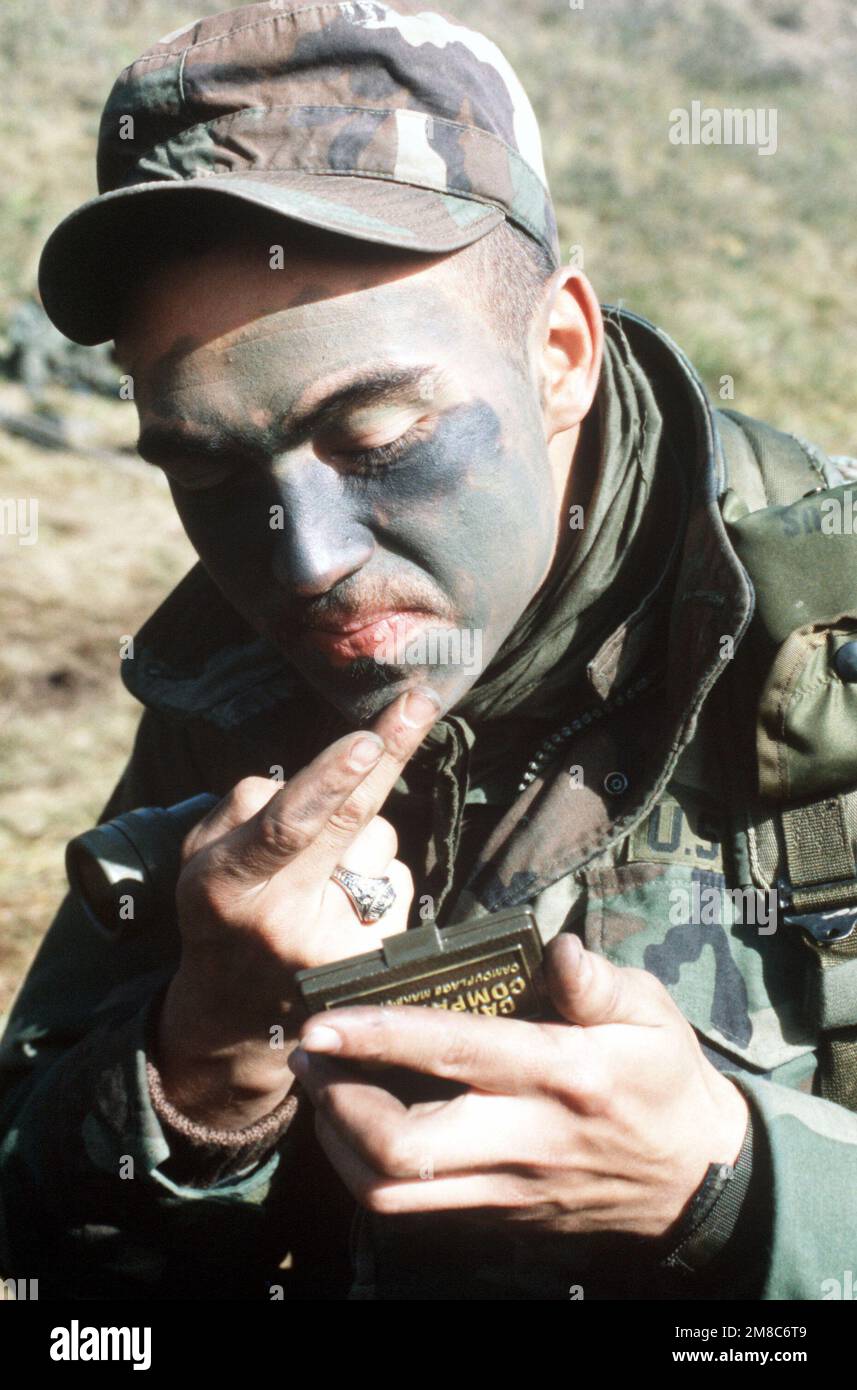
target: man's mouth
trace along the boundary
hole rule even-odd
[[[307,624],[300,629],[303,640],[325,653],[339,666],[354,660],[405,647],[426,625],[448,627],[448,623],[427,610],[388,610],[371,613],[327,618],[322,622]]]

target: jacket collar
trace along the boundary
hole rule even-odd
[[[659,392],[671,401],[670,420],[678,462],[690,472],[690,502],[663,639],[662,679],[653,694],[582,731],[573,744],[573,758],[583,777],[573,783],[563,765],[531,784],[490,835],[466,887],[484,910],[495,911],[525,903],[551,884],[609,849],[645,818],[663,794],[695,732],[703,704],[728,665],[752,618],[754,596],[749,580],[728,539],[718,504],[726,485],[726,467],[714,414],[699,378],[687,358],[667,336],[646,320],[621,310],[621,323],[633,350],[659,384]],[[622,654],[639,639],[638,611],[604,643],[593,664],[615,685],[621,678]]]

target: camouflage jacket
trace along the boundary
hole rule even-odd
[[[96,934],[71,894],[51,926],[15,1006],[0,1049],[0,1168],[7,1234],[0,1269],[62,1296],[301,1298],[458,1298],[565,1298],[571,1285],[583,1285],[586,1297],[823,1298],[826,1283],[854,1264],[857,1224],[845,1199],[857,1164],[857,1114],[817,1094],[824,1028],[857,1020],[857,983],[844,971],[834,1010],[812,976],[817,963],[796,930],[776,921],[741,922],[736,890],[768,891],[790,866],[770,801],[761,798],[756,776],[755,662],[749,659],[754,590],[723,517],[726,495],[736,517],[781,503],[781,553],[795,527],[794,499],[842,484],[842,473],[812,447],[743,417],[713,409],[690,364],[660,331],[628,314],[622,318],[636,354],[659,383],[675,453],[692,476],[690,513],[666,604],[646,596],[588,668],[593,702],[609,709],[609,718],[581,716],[557,766],[516,790],[533,748],[509,743],[512,790],[499,798],[473,788],[463,812],[456,870],[439,916],[441,926],[518,904],[532,904],[544,939],[574,929],[590,949],[657,974],[692,1024],[707,1055],[745,1092],[755,1124],[754,1175],[736,1235],[702,1275],[679,1288],[661,1277],[644,1242],[564,1237],[538,1243],[505,1233],[468,1241],[439,1218],[398,1221],[358,1214],[316,1143],[306,1101],[275,1147],[238,1171],[208,1168],[157,1118],[147,1085],[146,1058],[153,1016],[179,954],[175,922],[108,942]],[[281,656],[252,636],[197,566],[140,632],[123,677],[145,707],[133,755],[104,815],[142,805],[168,805],[205,790],[223,795],[240,777],[299,767],[341,730],[312,701]],[[407,855],[425,808],[396,789],[386,805],[422,894],[419,854]],[[801,747],[780,730],[780,768],[800,772]],[[660,664],[632,702],[623,698],[655,650]],[[842,698],[843,681],[816,671],[812,686]],[[429,746],[425,759],[429,786],[444,770]],[[783,795],[806,791],[798,776]],[[846,796],[848,833],[857,824]]]

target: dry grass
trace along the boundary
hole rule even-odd
[[[193,560],[161,476],[145,464],[128,462],[121,468],[70,454],[49,453],[0,434],[0,495],[39,499],[38,542],[21,546],[15,537],[0,536],[0,575],[4,617],[0,669],[0,857],[3,866],[0,912],[0,1016],[5,1011],[25,967],[64,890],[62,849],[66,840],[90,823],[107,799],[127,756],[139,709],[119,681],[119,637],[133,632]],[[125,421],[112,421],[114,437],[121,423],[133,437],[129,408],[106,407]],[[7,387],[0,394],[0,409],[12,410],[17,392]],[[64,404],[81,411],[79,398]]]

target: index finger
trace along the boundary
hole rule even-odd
[[[384,709],[370,728],[383,741],[384,749],[380,759],[349,796],[327,819],[314,843],[307,847],[306,856],[313,866],[328,874],[335,868],[343,852],[370,820],[378,814],[408,760],[420,745],[440,715],[442,701],[432,690],[423,686],[410,689]]]
[[[302,1027],[298,1045],[304,1052],[334,1055],[338,1059],[359,1060],[402,1066],[425,1074],[456,1081],[487,1092],[510,1095],[544,1090],[558,1070],[568,1071],[576,1030],[565,1025],[536,1024],[516,1019],[487,1017],[422,1007],[396,1006],[338,1008],[310,1018]]]
[[[376,742],[380,740],[383,752],[368,772],[349,761],[360,738],[341,739],[302,769],[257,812],[233,831],[221,849],[234,874],[255,881],[267,879],[298,857],[311,873],[328,878],[347,847],[379,810],[406,762],[439,716],[439,698],[424,688],[415,688],[403,694],[381,713],[372,730]]]

